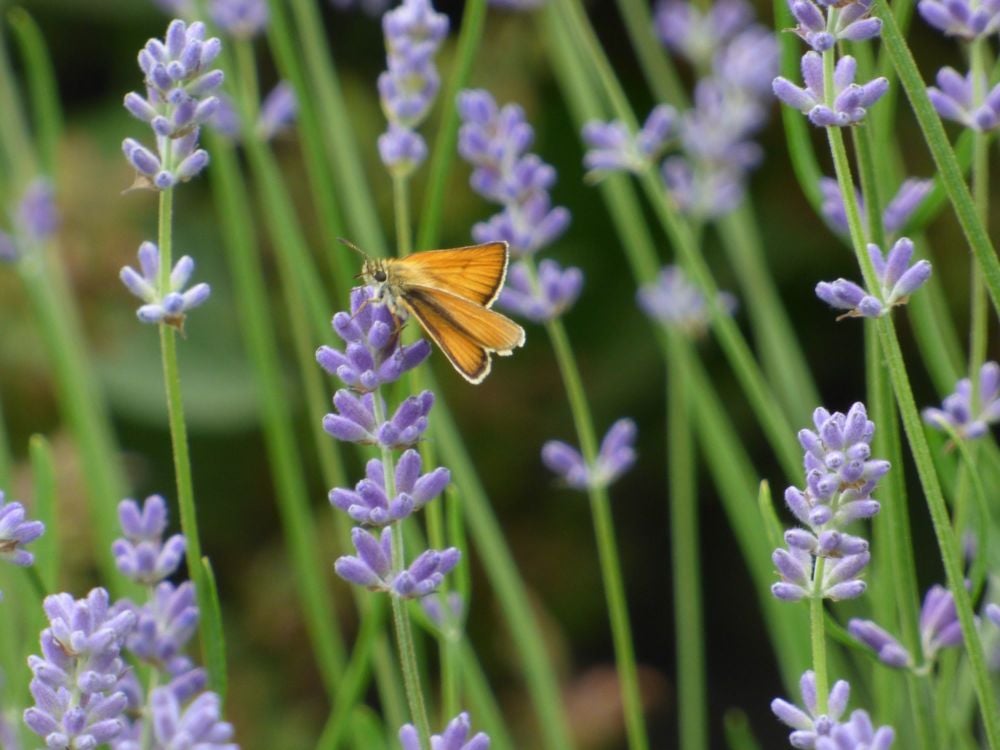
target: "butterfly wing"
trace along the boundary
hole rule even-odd
[[[472,383],[480,383],[489,374],[491,366],[490,354],[494,352],[502,356],[510,355],[514,348],[522,346],[525,340],[525,333],[522,327],[505,316],[467,299],[438,288],[417,286],[410,287],[401,299],[407,310],[415,317],[457,370]]]
[[[485,307],[490,307],[495,300],[505,280],[508,262],[508,243],[500,241],[459,248],[423,251],[392,261],[391,271],[395,281],[401,287],[421,286],[442,289]]]

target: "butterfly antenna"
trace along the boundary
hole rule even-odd
[[[342,244],[353,250],[359,254],[366,259],[370,256],[350,241],[344,238],[338,237],[337,240]]]

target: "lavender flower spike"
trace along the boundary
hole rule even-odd
[[[164,542],[163,535],[167,526],[167,510],[165,500],[159,494],[147,497],[141,510],[135,500],[125,499],[119,505],[117,510],[124,537],[114,540],[112,550],[118,570],[129,579],[147,586],[160,582],[174,573],[180,564],[186,548],[185,538],[180,534],[173,535]]]
[[[457,565],[461,556],[460,550],[453,547],[440,551],[428,550],[417,557],[408,568],[400,571],[393,570],[392,563],[391,536],[393,532],[391,527],[384,528],[378,538],[361,528],[357,527],[352,530],[352,540],[358,554],[354,556],[341,556],[335,563],[335,572],[345,580],[373,591],[387,592],[402,598],[420,598],[434,592],[443,581],[444,576]]]
[[[830,737],[818,737],[815,746],[816,750],[890,750],[895,738],[894,730],[889,726],[885,726],[875,729],[866,711],[859,709],[852,713],[849,721],[834,726],[830,732]]]
[[[870,17],[872,0],[857,0],[838,6],[838,11],[832,19],[833,25],[829,25],[820,8],[810,0],[792,0],[791,11],[799,25],[793,31],[819,53],[830,49],[839,41],[863,41],[879,36],[881,32],[881,19]],[[834,13],[831,8],[828,13]]]
[[[584,165],[588,170],[588,177],[597,180],[610,173],[623,170],[639,174],[657,161],[670,139],[676,135],[678,123],[676,110],[668,105],[659,105],[652,110],[640,131],[633,136],[619,120],[608,123],[596,121],[589,122],[583,126],[582,136],[589,149],[584,157]]]
[[[922,414],[925,421],[939,430],[946,426],[954,430],[961,439],[974,439],[982,437],[988,433],[990,425],[1000,421],[1000,365],[991,361],[983,364],[979,374],[978,404],[972,405],[972,390],[970,378],[964,378],[957,383],[955,392],[945,398],[941,409],[933,408],[925,409]]]
[[[851,619],[848,624],[848,631],[857,640],[872,649],[876,654],[880,661],[888,666],[896,668],[912,668],[914,664],[913,657],[896,638],[872,621],[859,619]]]
[[[26,513],[22,504],[18,502],[5,502],[4,492],[0,490],[0,559],[4,560],[18,566],[25,567],[32,565],[34,561],[34,555],[25,549],[24,545],[31,543],[44,533],[44,525],[39,521],[26,520]]]
[[[561,268],[558,263],[550,259],[543,259],[538,266],[537,280],[533,281],[527,267],[520,261],[510,268],[505,285],[498,299],[498,306],[514,314],[520,315],[536,323],[543,323],[558,317],[568,310],[574,303],[580,294],[583,283],[583,275],[581,269],[574,267]]]
[[[888,80],[882,76],[862,85],[855,84],[856,62],[853,57],[846,55],[838,60],[834,74],[834,91],[832,97],[832,108],[827,102],[823,76],[823,64],[821,55],[814,51],[809,51],[803,56],[801,65],[805,89],[782,77],[775,78],[773,84],[774,93],[784,103],[808,115],[811,122],[818,127],[842,127],[859,123],[865,118],[868,109],[888,91]]]
[[[430,740],[433,750],[487,750],[490,745],[490,739],[486,734],[481,732],[470,738],[471,728],[471,723],[467,712],[462,712],[448,724],[444,731],[439,735],[433,735]],[[418,732],[413,725],[407,724],[400,729],[399,736],[402,750],[420,750],[421,746]]]
[[[939,115],[943,118],[958,122],[967,127],[980,132],[992,131],[1000,125],[1000,83],[993,87],[981,100],[977,98],[977,87],[971,71],[964,77],[951,67],[944,67],[939,70],[936,77],[937,87],[928,87],[927,93]],[[988,88],[987,81],[982,81],[981,89],[985,92]]]
[[[711,5],[709,11],[704,14],[691,3],[680,0],[662,0],[656,5],[655,18],[656,31],[667,48],[683,56],[697,66],[709,63],[718,48],[751,23],[754,14],[750,5],[742,0],[722,0]]]
[[[995,34],[1000,28],[1000,0],[925,0],[919,0],[918,10],[924,20],[944,33],[970,41]]]
[[[638,305],[651,318],[669,327],[674,328],[691,337],[701,337],[706,333],[710,322],[711,314],[707,301],[701,290],[689,281],[679,266],[666,266],[660,272],[655,282],[643,284],[637,294]],[[737,307],[736,298],[727,292],[720,292],[715,300],[725,313],[731,314]]]
[[[850,686],[845,680],[839,680],[831,687],[828,699],[827,714],[818,714],[815,674],[812,670],[807,670],[800,680],[800,689],[805,710],[783,699],[774,699],[770,707],[779,720],[793,729],[789,737],[790,744],[797,748],[815,748],[817,740],[822,737],[827,737],[837,724],[846,709],[850,694]]]
[[[24,721],[32,731],[43,737],[48,748],[95,748],[114,739],[125,727],[123,715],[127,702],[126,694],[117,690],[118,681],[126,672],[126,665],[119,656],[123,641],[134,625],[136,616],[130,611],[110,612],[108,593],[103,589],[93,589],[85,599],[75,601],[68,593],[47,596],[43,605],[51,625],[41,632],[42,656],[30,656],[28,662],[33,674],[30,688],[36,704],[24,712]]]
[[[959,646],[964,642],[952,592],[942,586],[936,585],[930,588],[925,596],[920,615],[921,644],[926,660],[933,660],[942,648]]]
[[[267,24],[269,19],[268,5],[266,0],[214,0],[210,5],[210,13],[215,24],[225,33],[235,38],[249,39],[263,31]]]
[[[636,455],[633,447],[636,436],[636,425],[631,419],[620,419],[613,424],[604,437],[594,465],[588,466],[578,450],[563,442],[554,440],[546,442],[542,449],[542,458],[547,467],[556,474],[570,487],[581,491],[609,486],[630,468],[635,461]]]
[[[208,692],[202,693],[183,710],[171,687],[160,687],[153,690],[150,696],[150,704],[152,711],[151,723],[158,748],[191,747],[200,750],[239,750],[238,745],[230,742],[234,733],[232,725],[221,720],[221,701],[216,693]]]
[[[138,257],[142,274],[127,266],[121,269],[120,278],[130,292],[147,303],[137,310],[137,317],[142,322],[150,324],[164,323],[182,331],[187,311],[203,304],[210,297],[211,290],[208,284],[200,283],[183,292],[194,270],[194,261],[188,256],[184,256],[175,263],[169,278],[169,286],[165,292],[159,288],[160,258],[159,248],[153,243],[146,241],[139,246]]]
[[[868,249],[880,287],[876,294],[869,293],[855,283],[842,279],[831,282],[820,282],[816,288],[816,295],[834,307],[849,310],[844,316],[857,317],[880,317],[890,311],[893,307],[905,304],[909,296],[927,281],[932,269],[928,260],[921,260],[910,266],[914,246],[908,238],[900,238],[894,245],[886,258],[876,244],[869,244]]]
[[[890,233],[900,230],[928,195],[933,185],[931,180],[911,178],[904,180],[896,194],[884,208],[882,219],[885,230]],[[823,176],[818,183],[823,199],[821,210],[824,217],[835,230],[845,233],[849,231],[844,200],[837,180]],[[861,218],[867,232],[867,215],[864,209],[863,197],[859,190],[855,191]]]

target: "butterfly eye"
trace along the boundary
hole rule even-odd
[[[387,279],[387,274],[382,270],[374,271],[373,278],[376,282],[381,283],[385,282]]]

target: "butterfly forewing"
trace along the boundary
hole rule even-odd
[[[490,371],[490,352],[508,356],[515,347],[523,346],[525,335],[523,328],[505,316],[454,294],[430,287],[410,287],[403,299],[408,311],[415,317],[434,340],[459,372],[471,382],[480,383]]]
[[[488,307],[493,303],[505,280],[508,260],[507,244],[502,241],[452,249],[424,251],[391,262],[392,275],[399,286],[406,287],[415,286],[442,289],[481,305]]]

